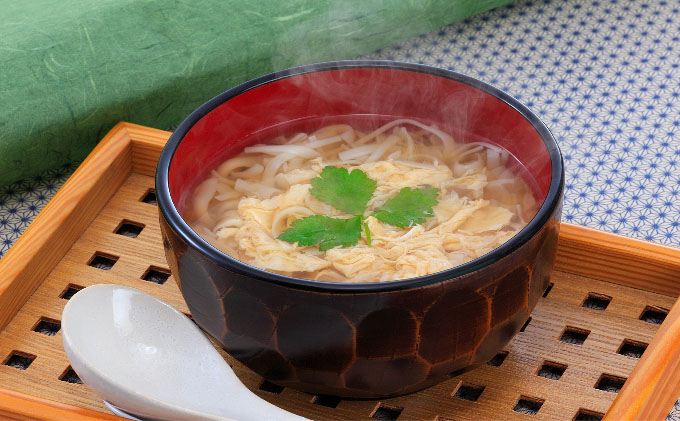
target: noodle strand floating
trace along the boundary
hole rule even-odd
[[[367,133],[345,124],[322,127],[311,134],[297,133],[289,137],[279,136],[270,144],[259,144],[245,148],[243,152],[219,165],[195,190],[185,216],[195,231],[220,250],[248,264],[281,274],[330,282],[378,282],[421,276],[457,266],[489,252],[514,236],[537,212],[537,204],[526,177],[519,175],[523,169],[506,150],[485,142],[456,143],[447,133],[413,119],[397,119]],[[320,251],[316,246],[299,246],[276,238],[295,221],[311,215],[324,215],[336,218],[352,218],[310,195],[311,182],[328,165],[360,170],[377,183],[363,220],[373,239],[369,247],[364,231],[357,246]],[[370,215],[404,187],[437,189],[438,195],[433,215],[420,225],[402,228],[386,224]]]

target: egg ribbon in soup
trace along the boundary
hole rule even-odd
[[[313,133],[297,133],[289,137],[278,136],[269,143],[247,147],[240,154],[223,162],[196,189],[184,215],[194,230],[216,248],[245,263],[266,270],[290,276],[332,282],[381,282],[422,276],[454,267],[486,254],[506,242],[521,230],[537,211],[537,204],[531,188],[519,173],[523,168],[508,152],[492,144],[481,142],[457,143],[449,135],[436,128],[411,119],[399,119],[388,123],[368,134],[345,124],[322,127]],[[281,239],[283,233],[295,226],[295,222],[317,215],[334,220],[348,220],[358,215],[345,212],[315,196],[312,185],[328,167],[346,169],[349,177],[357,170],[375,183],[360,219],[362,228],[353,245],[322,250],[319,245],[302,245]],[[404,190],[437,192],[430,214],[419,223],[401,227],[384,222],[375,216],[377,211]]]

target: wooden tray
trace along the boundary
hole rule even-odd
[[[560,236],[558,258],[551,285],[522,330],[501,353],[488,364],[421,392],[393,399],[353,401],[311,395],[272,385],[223,354],[246,385],[259,395],[281,407],[314,419],[529,419],[599,419],[607,412],[607,419],[664,419],[680,393],[679,309],[673,304],[680,293],[680,250],[563,223]],[[157,296],[184,312],[188,312],[164,260],[153,188],[156,161],[170,133],[121,122],[106,136],[0,262],[0,417],[24,419],[113,419],[94,392],[79,382],[62,349],[59,319],[65,302],[75,290],[97,283],[116,283],[136,287]]]

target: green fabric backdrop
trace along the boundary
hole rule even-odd
[[[3,20],[0,32],[0,186],[60,165],[82,159],[114,124],[122,120],[160,128],[174,127],[197,106],[219,93],[252,77],[299,64],[351,58],[437,28],[452,22],[506,3],[511,0],[323,0],[236,0],[214,1],[205,0],[169,1],[137,0],[32,0],[27,2],[0,0]]]

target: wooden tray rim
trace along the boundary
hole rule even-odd
[[[121,121],[110,131],[55,195],[0,262],[0,331],[5,327],[77,239],[108,199],[100,197],[101,203],[88,207],[89,199],[96,195],[98,189],[116,173],[120,183],[132,172],[153,176],[158,155],[171,133]],[[566,272],[674,296],[680,295],[680,286],[675,284],[680,276],[680,249],[562,222],[555,270]],[[680,394],[680,306],[677,301],[610,408],[605,417],[612,420],[635,419],[664,419]],[[115,416],[22,393],[0,387],[0,414],[37,417],[41,419],[121,419]],[[64,233],[65,225],[79,219],[74,232]],[[584,264],[576,267],[567,263],[575,259]]]

